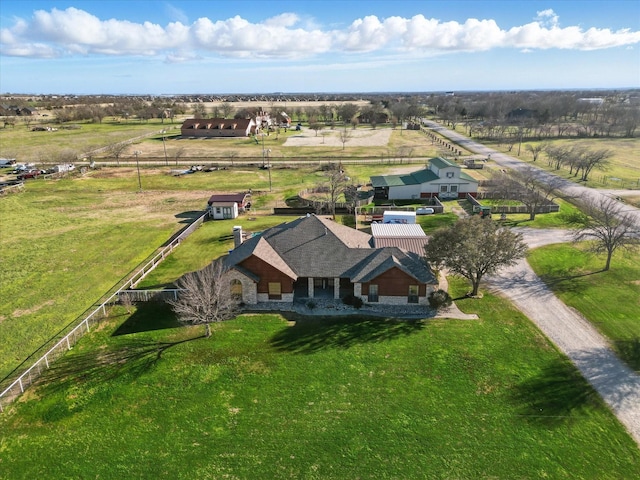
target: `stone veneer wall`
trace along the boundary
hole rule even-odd
[[[268,293],[258,293],[257,296],[257,301],[260,302],[286,302],[293,303],[294,299],[294,294],[292,293],[284,293],[281,295],[281,299],[275,300],[273,300],[269,299],[269,297]]]
[[[236,270],[232,269],[226,273],[229,283],[235,279],[239,280],[242,284],[242,301],[246,304],[255,304],[258,302],[257,285],[254,281],[243,274]]]

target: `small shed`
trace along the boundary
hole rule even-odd
[[[238,209],[238,204],[235,202],[215,202],[209,205],[208,209],[209,217],[215,220],[229,219],[233,219],[237,218],[239,214]]]
[[[251,204],[250,200],[252,196],[248,193],[240,193],[236,194],[213,194],[208,201],[208,205],[207,210],[210,218],[217,220],[220,219],[232,219],[238,217],[239,213],[243,212],[251,208]]]

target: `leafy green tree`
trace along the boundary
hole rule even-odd
[[[493,221],[475,216],[458,220],[453,226],[436,231],[425,248],[426,260],[432,265],[438,268],[447,268],[451,273],[464,277],[470,281],[472,288],[469,296],[477,296],[480,283],[484,276],[494,273],[502,267],[515,264],[518,259],[524,257],[527,247],[523,240],[521,235],[501,227]]]

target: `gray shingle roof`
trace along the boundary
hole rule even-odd
[[[377,249],[371,247],[372,237],[365,233],[339,224],[333,221],[312,215],[265,230],[260,236],[252,237],[231,252],[226,261],[227,265],[232,267],[253,255],[272,265],[294,279],[301,277],[329,278],[334,277],[349,278],[353,281],[363,281],[374,278],[390,268],[397,267],[421,282],[436,282],[434,277],[418,255],[393,247]]]
[[[435,283],[436,279],[430,270],[425,264],[420,256],[414,253],[405,251],[396,247],[387,247],[385,248],[375,249],[373,254],[369,257],[360,265],[355,268],[351,280],[354,282],[369,282],[388,270],[395,267],[416,279],[422,283]]]

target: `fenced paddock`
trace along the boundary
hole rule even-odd
[[[494,214],[525,214],[529,213],[529,208],[525,205],[491,205],[491,213]],[[467,193],[466,199],[470,202],[473,207],[481,207],[481,202],[477,200],[486,198],[489,199],[499,198],[495,195],[487,192],[478,192],[477,199]],[[535,210],[535,214],[550,213],[554,213],[559,212],[560,208],[559,205],[553,202],[549,202],[549,203],[537,206]]]
[[[120,300],[120,296],[124,293],[130,295],[134,292],[152,292],[145,295],[159,295],[159,291],[133,290],[135,286],[163,261],[180,243],[198,228],[204,221],[207,213],[203,212],[200,216],[174,238],[161,250],[124,282],[112,293],[108,293],[99,301],[99,305],[86,315],[81,315],[78,320],[70,326],[71,330],[66,333],[62,338],[50,340],[51,346],[33,363],[20,374],[5,388],[0,393],[0,412],[4,412],[4,407],[20,396],[29,386],[33,385],[43,371],[49,368],[54,361],[62,356],[75,345],[82,336],[90,331],[92,327],[101,321],[107,314],[107,306]],[[167,295],[178,295],[167,289]]]

